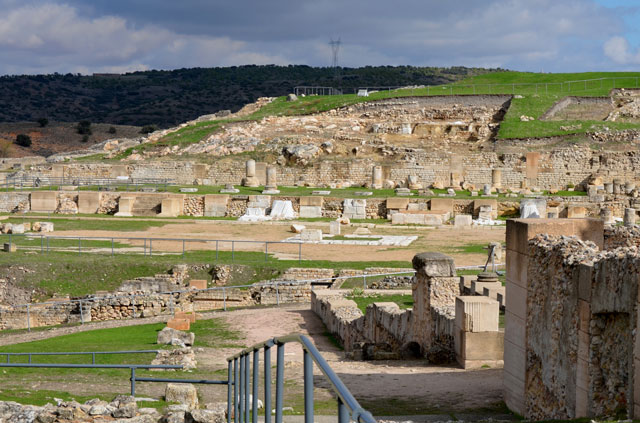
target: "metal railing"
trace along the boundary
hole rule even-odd
[[[313,369],[314,363],[328,380],[331,390],[337,398],[338,423],[347,423],[351,420],[360,423],[376,423],[375,419],[368,411],[364,410],[338,376],[334,372],[308,337],[299,333],[267,340],[244,350],[227,359],[228,363],[228,423],[232,423],[231,416],[234,415],[234,423],[258,423],[259,367],[260,351],[264,350],[263,356],[264,376],[263,389],[265,414],[263,423],[271,423],[272,388],[271,371],[271,347],[277,347],[276,369],[275,416],[275,423],[283,423],[284,378],[284,359],[285,343],[298,343],[303,347],[304,388],[304,423],[314,423],[314,396]],[[253,364],[249,363],[252,357]]]
[[[169,369],[178,370],[183,369],[183,365],[141,365],[137,364],[133,365],[123,364],[69,364],[49,363],[45,364],[39,363],[35,364],[31,363],[0,363],[0,368],[56,368],[69,369],[73,368],[88,369],[129,369],[131,373],[130,382],[130,391],[132,396],[135,396],[135,385],[136,381],[143,381],[147,382],[160,381],[158,380],[146,380],[150,378],[136,378],[136,369]],[[180,380],[173,380],[177,383],[187,383]]]
[[[32,363],[32,356],[57,356],[80,355],[92,355],[92,364],[96,364],[96,355],[132,354],[154,353],[158,354],[159,350],[133,350],[131,351],[121,351],[77,352],[26,352],[22,353],[0,352],[0,356],[5,355],[6,357],[6,363],[11,363],[11,357],[24,356],[28,356],[28,363]]]
[[[317,95],[341,95],[349,93],[357,94],[361,90],[365,90],[370,94],[374,92],[385,92],[389,93],[402,91],[402,95],[459,95],[482,94],[524,94],[529,93],[533,94],[566,93],[586,92],[599,89],[634,88],[640,88],[640,77],[636,76],[610,77],[556,82],[524,83],[517,82],[489,84],[467,84],[457,83],[433,85],[409,86],[366,86],[339,90],[334,88],[334,92],[329,91],[325,94],[321,94],[323,90],[332,87],[295,87],[294,91],[300,88],[304,88]]]
[[[407,271],[405,272],[397,272],[378,274],[369,274],[302,280],[281,280],[252,284],[225,286],[219,286],[201,289],[192,288],[188,289],[159,292],[151,293],[155,295],[165,295],[169,296],[169,305],[166,309],[170,315],[174,313],[176,306],[174,302],[174,295],[188,293],[196,294],[200,292],[217,291],[222,291],[223,310],[227,312],[228,306],[228,292],[237,289],[257,287],[272,287],[276,293],[276,307],[281,305],[280,292],[281,286],[291,286],[307,284],[312,286],[317,285],[323,285],[344,279],[362,278],[363,282],[363,287],[367,289],[367,278],[413,274],[416,271]],[[147,297],[151,294],[146,294],[132,294],[120,295],[90,296],[83,298],[73,299],[61,301],[49,301],[34,303],[21,304],[10,306],[0,306],[0,312],[7,311],[14,311],[15,309],[26,308],[26,312],[25,319],[27,324],[26,329],[31,332],[31,309],[37,307],[67,304],[72,306],[77,305],[80,316],[80,325],[86,324],[85,313],[85,307],[92,303],[107,299],[110,300],[124,298],[134,301],[138,297]],[[131,318],[136,319],[135,305],[132,302],[132,311]]]
[[[130,178],[126,179],[110,178],[88,178],[66,177],[49,177],[45,176],[39,177],[22,175],[18,176],[10,176],[6,178],[5,182],[0,183],[0,189],[8,190],[13,189],[18,190],[47,187],[51,190],[57,190],[64,186],[89,187],[97,187],[99,191],[103,188],[124,187],[124,190],[128,191],[132,188],[139,188],[148,187],[153,188],[158,191],[167,191],[167,187],[175,184],[174,180],[155,178]]]

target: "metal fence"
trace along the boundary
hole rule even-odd
[[[368,279],[381,277],[414,274],[416,271],[407,271],[405,272],[398,272],[375,274],[366,274],[355,276],[346,276],[330,278],[326,278],[302,280],[281,280],[252,284],[225,286],[219,286],[202,289],[191,288],[189,289],[158,292],[154,292],[155,295],[168,295],[170,303],[166,314],[173,314],[175,310],[174,295],[178,294],[189,293],[196,294],[200,292],[217,291],[222,291],[223,310],[226,311],[228,307],[227,301],[229,291],[236,289],[245,289],[255,287],[272,287],[276,293],[276,304],[278,307],[281,303],[280,296],[280,290],[282,286],[286,286],[303,285],[308,284],[312,286],[317,285],[327,285],[328,283],[345,279],[357,279],[362,278],[364,288],[366,289]],[[82,298],[73,299],[61,301],[49,301],[34,303],[21,304],[10,306],[0,306],[0,312],[8,312],[17,309],[25,308],[26,312],[25,319],[27,323],[26,327],[28,331],[31,331],[31,308],[53,305],[60,305],[65,304],[78,307],[80,316],[80,324],[85,324],[86,320],[84,314],[86,305],[103,300],[122,299],[128,299],[133,301],[138,297],[148,297],[148,294],[125,294],[119,295],[89,296]],[[137,315],[132,309],[132,319],[143,317]]]
[[[283,419],[285,352],[285,343],[298,343],[303,347],[304,423],[314,423],[314,384],[313,365],[317,366],[328,381],[331,390],[337,399],[337,411],[339,423],[347,423],[352,420],[359,423],[375,423],[376,421],[369,411],[364,410],[338,376],[334,372],[307,336],[297,334],[274,338],[248,348],[227,359],[228,363],[228,378],[230,382],[228,386],[228,423],[231,423],[232,408],[235,423],[258,423],[259,370],[260,352],[263,351],[264,380],[263,387],[265,415],[263,423],[271,423],[272,382],[271,377],[271,348],[276,346],[275,417],[275,423],[282,423]]]
[[[419,95],[460,95],[483,94],[565,94],[585,92],[601,89],[630,88],[640,88],[640,77],[630,76],[628,77],[611,77],[555,82],[530,83],[524,82],[517,82],[497,84],[466,84],[456,83],[437,85],[409,86],[364,86],[351,89],[342,89],[335,92],[326,91],[328,94],[321,94],[326,87],[304,87],[311,92],[316,89],[315,95],[333,95],[356,94],[360,91],[365,91],[369,94],[377,92],[385,92],[389,94],[408,96]],[[303,87],[294,87],[294,91],[298,89]]]
[[[130,351],[102,351],[80,352],[26,352],[22,353],[4,352],[0,352],[0,356],[6,356],[6,363],[11,363],[11,357],[20,357],[24,356],[28,357],[28,363],[31,364],[33,356],[68,356],[72,355],[76,356],[91,355],[92,359],[92,364],[96,365],[96,356],[100,355],[137,354],[154,353],[158,354],[159,350],[132,350]]]
[[[297,96],[302,95],[308,96],[311,95],[343,95],[343,90],[331,87],[311,86],[297,86],[294,88],[294,92]]]
[[[105,190],[115,188],[128,191],[148,188],[157,191],[167,191],[168,187],[176,184],[174,180],[155,178],[129,178],[125,179],[113,178],[88,178],[66,177],[48,177],[44,176],[38,177],[23,175],[18,176],[10,176],[6,178],[5,182],[0,183],[0,189],[8,190],[11,189],[17,190],[39,188],[47,187],[50,190],[59,190],[64,186],[87,187],[97,187],[98,190]]]

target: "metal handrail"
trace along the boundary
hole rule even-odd
[[[303,350],[305,423],[314,423],[313,364],[315,364],[329,381],[333,391],[337,398],[339,423],[347,423],[351,420],[361,423],[376,423],[375,419],[369,412],[362,408],[358,402],[322,356],[307,336],[299,334],[291,334],[286,336],[273,338],[245,349],[227,359],[229,380],[228,391],[228,423],[231,423],[232,407],[233,403],[234,423],[244,423],[257,422],[259,371],[259,352],[264,348],[264,398],[265,416],[264,423],[270,423],[271,415],[271,361],[270,350],[273,345],[277,347],[275,423],[282,423],[283,411],[284,383],[284,344],[295,342],[300,344]],[[253,382],[250,382],[250,372],[251,368],[249,357],[251,353],[253,357]],[[252,387],[252,394],[248,393]],[[252,414],[250,419],[250,410]]]

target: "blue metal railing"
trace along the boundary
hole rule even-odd
[[[351,420],[360,423],[376,423],[375,418],[367,411],[363,409],[344,384],[331,368],[307,336],[297,334],[274,338],[248,348],[227,359],[228,363],[228,423],[232,423],[231,416],[234,416],[234,423],[258,423],[258,415],[259,355],[260,350],[264,350],[264,423],[271,423],[271,348],[277,346],[277,354],[275,406],[275,423],[283,423],[284,375],[284,356],[285,344],[294,342],[300,344],[303,350],[305,423],[314,423],[313,365],[315,364],[329,381],[331,388],[337,399],[338,417],[339,423],[347,423]],[[253,360],[253,367],[250,363],[251,355]],[[251,379],[251,366],[253,370]]]
[[[32,363],[32,356],[57,356],[80,355],[92,355],[92,364],[96,364],[96,355],[130,354],[154,353],[158,354],[159,350],[133,350],[131,351],[102,351],[80,352],[26,352],[20,353],[4,352],[0,352],[0,356],[2,355],[6,356],[6,363],[11,363],[11,356],[28,356],[28,363]]]

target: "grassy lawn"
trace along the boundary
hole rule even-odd
[[[364,313],[365,313],[367,306],[376,302],[393,302],[397,304],[402,309],[407,309],[413,307],[413,299],[412,295],[401,295],[397,294],[385,295],[379,294],[381,295],[350,295],[345,298],[355,301],[359,309]]]
[[[41,255],[38,248],[34,251],[19,250],[15,254],[0,253],[0,269],[21,266],[30,270],[15,281],[17,285],[31,291],[35,289],[37,298],[45,299],[55,295],[63,295],[80,296],[94,293],[99,290],[113,291],[121,285],[122,281],[144,276],[152,276],[159,273],[165,273],[176,264],[247,264],[253,269],[252,276],[242,283],[252,283],[276,277],[285,270],[291,267],[349,269],[364,269],[368,267],[410,267],[410,262],[396,261],[383,262],[369,261],[335,262],[324,260],[278,260],[271,258],[265,262],[264,253],[254,252],[240,252],[220,251],[216,260],[215,251],[188,251],[183,259],[181,255],[148,256],[120,253],[114,255],[55,251]],[[195,278],[212,279],[206,269],[190,275]],[[8,239],[0,237],[4,242]]]

